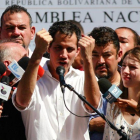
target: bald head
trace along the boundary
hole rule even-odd
[[[0,43],[0,62],[3,62],[7,68],[6,75],[9,75],[11,73],[9,69],[8,70],[8,65],[14,60],[19,61],[22,57],[27,56],[27,52],[20,44],[12,42],[4,42]]]
[[[0,43],[0,61],[2,62],[7,61],[11,61],[16,60],[16,61],[20,60],[23,56],[27,56],[27,52],[26,51],[20,44],[11,42],[6,42],[4,43]]]

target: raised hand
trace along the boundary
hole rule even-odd
[[[81,55],[84,61],[84,59],[92,59],[92,52],[95,46],[95,39],[94,39],[90,36],[91,37],[87,36],[81,36],[83,37],[79,40],[78,45],[81,49]]]
[[[36,45],[36,48],[39,52],[44,54],[48,49],[49,46],[52,40],[53,40],[51,36],[48,31],[47,31],[44,29],[40,30],[40,31],[36,33],[35,41]]]

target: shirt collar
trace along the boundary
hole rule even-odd
[[[81,71],[77,69],[74,69],[71,65],[70,68],[68,72],[65,76],[66,77],[73,73],[77,74],[75,75],[81,75],[79,74],[84,73],[84,71]],[[43,68],[44,68],[45,72],[46,71],[50,76],[51,74],[48,68],[48,64],[50,60],[47,60],[46,63]]]

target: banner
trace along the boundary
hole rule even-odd
[[[108,26],[114,29],[124,26],[129,27],[135,30],[139,35],[140,33],[140,0],[3,0],[2,2],[1,0],[0,11],[0,16],[3,11],[4,11],[6,7],[15,4],[17,4],[27,8],[33,19],[33,24],[36,28],[36,32],[44,28],[48,31],[49,28],[54,22],[64,20],[75,20],[80,22],[84,29],[85,34],[87,34],[95,27],[104,26]],[[31,41],[30,47],[33,51],[34,47],[34,41]]]

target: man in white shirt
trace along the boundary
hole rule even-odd
[[[61,21],[53,24],[50,28],[48,32],[44,29],[43,29],[37,33],[35,41],[36,43],[36,47],[30,61],[25,73],[22,78],[18,86],[17,92],[13,96],[13,102],[17,109],[21,111],[23,120],[25,127],[27,140],[89,140],[88,127],[88,118],[79,118],[71,114],[65,107],[63,102],[63,98],[60,86],[59,77],[56,72],[56,68],[61,65],[65,68],[65,72],[64,77],[66,83],[72,85],[77,92],[85,96],[88,102],[97,107],[100,97],[94,102],[93,95],[100,94],[95,75],[93,71],[92,58],[92,51],[94,48],[95,41],[92,37],[84,36],[80,39],[81,35],[79,28],[75,25],[68,21]],[[90,114],[91,108],[86,105],[82,104],[81,100],[71,91],[70,92],[66,87],[65,92],[65,101],[68,108],[74,113],[78,115],[84,116]],[[48,60],[44,67],[45,71],[44,76],[40,80],[36,82],[37,73],[39,64],[43,55],[47,50],[50,54],[50,60]],[[81,48],[81,53],[84,63],[84,72],[77,70],[73,69],[71,66],[75,58],[78,54]]]

